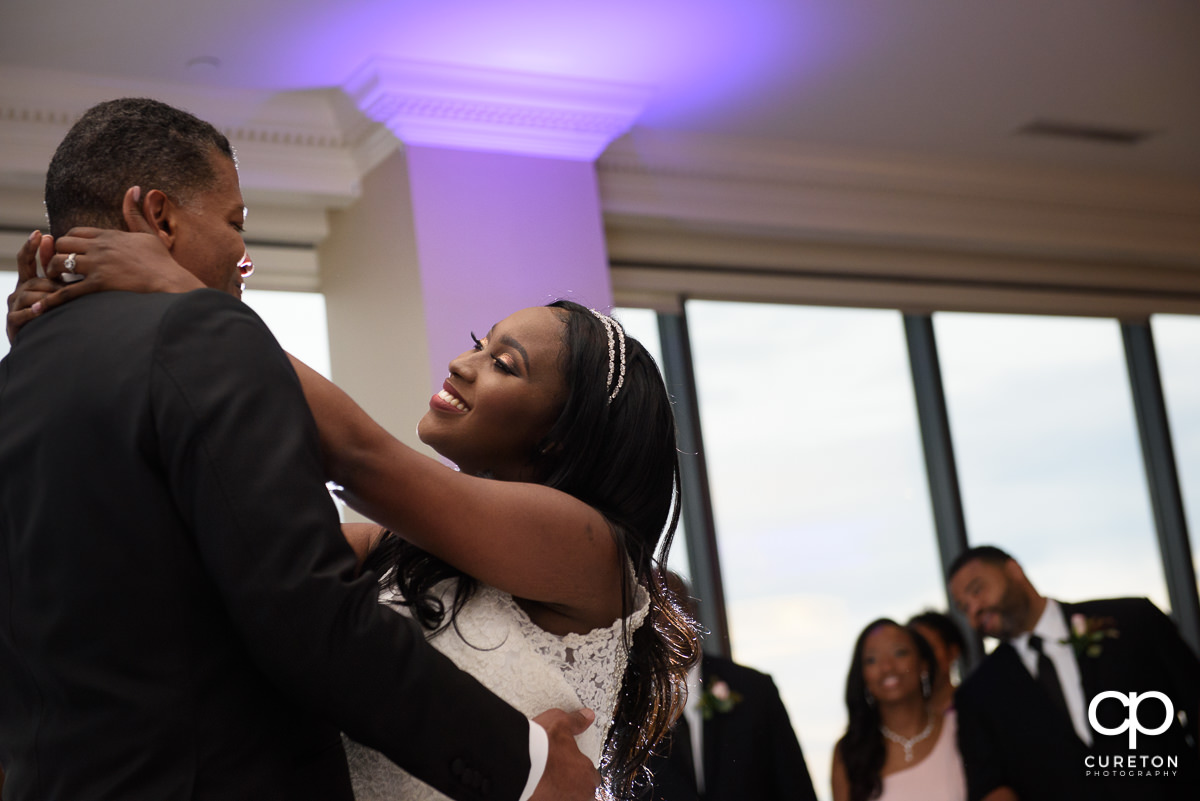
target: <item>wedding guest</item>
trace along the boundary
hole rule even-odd
[[[953,698],[961,671],[961,660],[966,651],[966,643],[962,631],[951,616],[932,610],[928,610],[909,619],[907,625],[921,635],[932,648],[936,661],[933,682],[933,691],[930,701],[932,708],[942,714],[953,705]]]
[[[948,570],[951,598],[978,633],[1002,642],[967,678],[956,693],[960,742],[972,801],[1019,798],[1023,801],[1126,799],[1133,801],[1200,798],[1200,752],[1197,745],[1197,719],[1200,715],[1200,661],[1180,637],[1173,623],[1146,598],[1131,598],[1065,603],[1040,595],[1016,560],[999,548],[984,545],[966,550]],[[1132,771],[1107,771],[1089,774],[1088,765],[1129,757],[1134,750],[1127,734],[1105,735],[1089,722],[1094,696],[1107,691],[1122,693],[1164,692],[1180,716],[1173,716],[1164,733],[1137,739],[1138,750],[1178,756],[1178,770],[1170,775],[1132,775]],[[1114,700],[1093,707],[1100,729],[1128,731],[1130,707]],[[1149,728],[1149,703],[1139,706]]]
[[[707,654],[688,674],[689,692],[685,709],[652,762],[653,791],[645,797],[656,801],[817,801],[801,748],[778,690],[769,675],[720,657]],[[693,617],[697,614],[696,603],[684,578],[671,571],[667,580],[675,594],[686,601]]]
[[[886,618],[871,622],[857,638],[846,683],[845,698],[849,719],[847,730],[835,747],[832,773],[833,801],[962,801],[966,796],[966,784],[956,742],[956,717],[953,708],[941,714],[931,707],[932,675],[937,663],[930,645],[915,631]]]

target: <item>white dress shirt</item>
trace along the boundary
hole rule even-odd
[[[1073,647],[1061,641],[1068,639],[1069,630],[1058,602],[1047,597],[1045,609],[1031,632],[1023,633],[1010,641],[1030,674],[1036,681],[1038,654],[1029,644],[1030,634],[1037,634],[1043,641],[1042,650],[1054,665],[1073,726],[1080,739],[1090,746],[1092,742],[1092,734],[1086,719],[1085,699],[1080,671]]]
[[[683,713],[688,725],[697,788],[700,794],[704,792],[703,750],[702,734],[703,720],[699,705],[702,692],[701,668],[698,662],[689,670],[687,680],[688,693],[685,707]]]
[[[525,788],[518,801],[527,801],[533,794],[544,773],[548,758],[548,734],[540,724],[530,720],[529,743],[531,767]]]

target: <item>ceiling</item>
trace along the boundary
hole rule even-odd
[[[0,65],[212,87],[283,91],[337,87],[371,57],[396,58],[638,84],[652,89],[651,99],[636,121],[639,128],[950,158],[1130,171],[1200,181],[1200,5],[1190,0],[681,0],[200,0],[172,3],[153,0],[5,0],[0,11]],[[1015,133],[1034,120],[1145,133],[1136,145]]]

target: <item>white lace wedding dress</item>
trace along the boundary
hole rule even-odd
[[[481,584],[459,614],[456,622],[429,639],[436,648],[529,718],[553,707],[571,711],[585,706],[595,711],[597,720],[576,739],[581,751],[598,766],[627,662],[627,649],[622,633],[630,637],[645,619],[650,604],[646,590],[638,585],[634,608],[625,627],[619,619],[610,626],[583,634],[553,635],[536,626],[508,593]],[[346,739],[345,743],[356,801],[440,801],[447,797],[408,774],[379,753]],[[438,589],[447,609],[451,608],[453,582],[444,582]]]

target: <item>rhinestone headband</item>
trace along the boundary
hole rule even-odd
[[[608,342],[608,351],[609,359],[606,386],[611,389],[608,399],[609,404],[616,398],[623,384],[626,368],[625,341],[623,329],[617,321],[594,309],[589,310],[601,321],[606,330]],[[619,374],[617,370],[617,365],[618,344],[619,342]],[[614,386],[614,375],[618,375]]]

